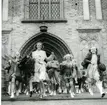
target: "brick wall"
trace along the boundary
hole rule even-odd
[[[90,14],[90,20],[88,21],[84,21],[83,18],[83,10],[82,12],[83,7],[82,0],[64,0],[64,13],[66,20],[67,18],[67,23],[46,23],[45,25],[49,26],[48,27],[48,32],[49,32],[59,37],[65,41],[68,45],[69,46],[78,62],[78,64],[80,64],[81,58],[81,44],[82,42],[80,36],[83,35],[78,32],[77,29],[101,29],[101,31],[97,33],[99,41],[97,42],[100,44],[101,56],[103,62],[107,65],[107,11],[107,7],[106,9],[107,2],[106,0],[102,0],[102,4],[103,20],[96,20],[95,15],[95,11],[94,0],[89,0]],[[9,37],[11,36],[12,43],[12,48],[13,52],[17,52],[26,41],[31,37],[39,32],[40,32],[39,27],[40,26],[43,24],[39,23],[21,23],[21,20],[23,20],[24,14],[24,0],[9,0],[9,19],[7,22],[3,22],[3,29],[13,28],[11,29],[13,29],[11,33],[10,32]],[[87,32],[88,31],[85,32],[88,36]],[[91,34],[93,34],[92,32]]]

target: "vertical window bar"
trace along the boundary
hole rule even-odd
[[[42,20],[46,20],[49,19],[49,0],[41,0],[40,5],[40,17]]]
[[[64,10],[63,9],[63,0],[60,0],[60,19],[63,19],[63,14]]]
[[[84,20],[89,20],[89,0],[83,0],[83,8]]]
[[[102,19],[102,13],[101,4],[101,0],[95,0],[96,13],[96,19]]]
[[[38,19],[40,19],[40,0],[38,0]]]
[[[51,19],[51,0],[49,0],[49,19]]]

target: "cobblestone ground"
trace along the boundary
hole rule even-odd
[[[13,102],[9,101],[4,101],[0,104],[3,105],[107,105],[107,100],[58,100],[56,101],[17,101]]]

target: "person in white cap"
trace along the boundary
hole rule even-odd
[[[81,87],[81,77],[79,68],[78,68],[76,59],[73,59],[72,62],[72,77],[74,81],[74,88],[76,92],[77,93],[81,93],[81,89],[80,91]]]
[[[73,75],[72,68],[72,62],[73,56],[70,54],[68,54],[64,56],[65,61],[64,61],[60,64],[61,68],[61,73],[62,71],[61,75],[62,73],[65,83],[65,85],[64,94],[66,90],[67,92],[71,94],[70,95],[73,99],[74,95],[74,88],[73,84],[74,86],[73,80],[72,73]]]
[[[18,66],[20,61],[20,53],[19,52],[15,54],[17,55],[13,57],[15,58],[11,59],[12,61],[11,65],[13,66],[11,68],[13,72],[10,77],[12,78],[10,78],[11,80],[11,94],[10,98],[14,98],[15,96],[14,92],[15,93],[16,91],[16,96],[19,96],[19,94],[21,91],[21,83],[22,81],[21,72]]]
[[[47,66],[46,64],[48,74],[50,81],[50,86],[51,84],[50,89],[50,95],[56,95],[57,91],[58,88],[59,90],[59,63],[55,55],[53,58],[54,59],[51,59],[48,63],[47,61]]]
[[[100,63],[100,55],[96,54],[98,53],[98,51],[96,47],[92,47],[90,50],[90,52],[86,57],[84,60],[85,64],[84,62],[84,65],[87,65],[87,74],[89,86],[89,92],[92,96],[93,94],[93,93],[91,89],[91,85],[94,83],[95,83],[100,92],[102,99],[105,95],[105,94],[103,90],[101,76],[100,77],[100,72],[98,71],[100,71],[98,67],[100,66],[98,66]]]
[[[15,55],[9,56],[8,55],[9,59],[9,67],[5,69],[9,70],[8,71],[8,75],[7,78],[9,82],[8,89],[8,93],[10,96],[10,98],[14,98],[15,96],[15,91],[17,96],[18,96],[21,90],[20,89],[21,85],[20,84],[22,81],[21,75],[21,71],[20,71],[18,66],[19,64],[20,59],[19,61],[20,57],[20,53],[18,52],[16,52]],[[16,85],[17,83],[17,87]]]
[[[11,60],[9,60],[6,64],[4,68],[6,71],[6,76],[5,74],[7,83],[6,86],[7,84],[7,94],[10,95],[10,86],[11,82],[10,84],[11,81],[8,79],[11,77],[8,77],[12,74],[10,72],[11,64]],[[10,75],[9,76],[9,74],[10,74]]]

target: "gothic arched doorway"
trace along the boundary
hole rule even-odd
[[[41,32],[35,35],[29,39],[28,38],[28,42],[27,40],[24,45],[21,47],[20,52],[21,56],[23,56],[31,54],[31,53],[34,49],[34,47],[38,41],[39,41],[43,42],[44,48],[45,52],[46,50],[47,55],[50,55],[52,51],[53,52],[54,52],[56,56],[61,63],[62,60],[64,55],[69,53],[73,54],[72,53],[67,44],[60,38],[50,33],[46,32]]]

